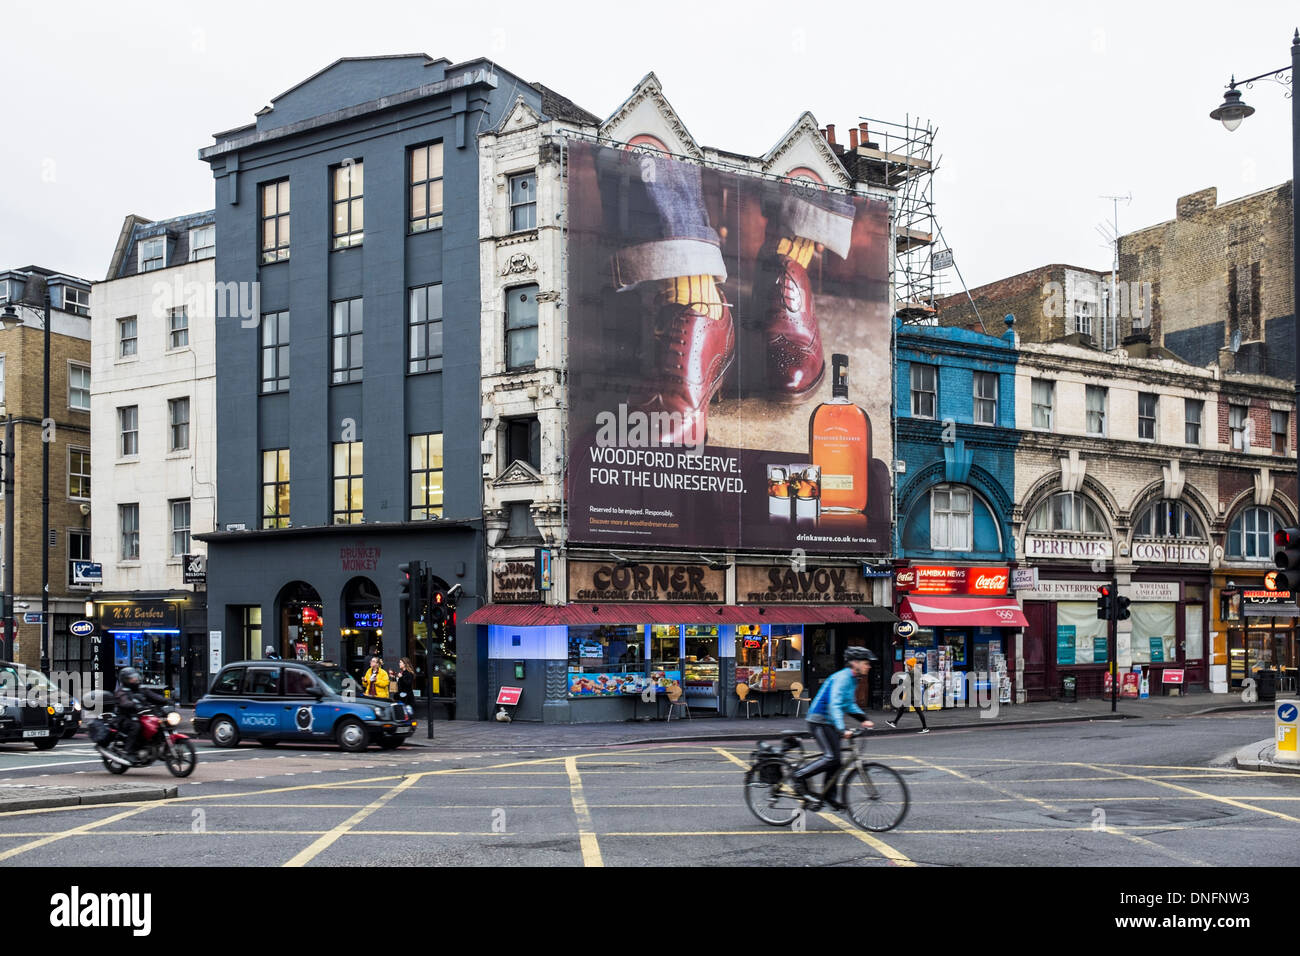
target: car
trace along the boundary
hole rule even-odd
[[[63,693],[40,672],[14,662],[0,661],[0,741],[30,741],[39,750],[51,749],[62,739],[76,733],[81,721],[81,705],[78,700]]]
[[[385,750],[398,747],[409,738],[416,725],[404,705],[389,699],[365,697],[355,693],[356,682],[336,665],[318,662],[253,660],[226,663],[213,681],[207,694],[196,703],[193,724],[197,735],[210,737],[216,747],[234,747],[244,739],[254,739],[266,747],[282,742],[312,742],[333,741],[345,751],[364,751],[372,742]]]

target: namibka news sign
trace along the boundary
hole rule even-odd
[[[618,149],[573,141],[569,146],[569,231],[570,539],[606,547],[669,546],[745,548],[863,554],[888,553],[892,502],[890,412],[889,217],[887,203],[810,184],[762,179],[672,159],[656,151]]]
[[[995,595],[1007,594],[1010,574],[1009,567],[934,566],[916,565],[895,571],[895,586],[898,591],[916,594]]]

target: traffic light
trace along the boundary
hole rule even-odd
[[[419,613],[419,604],[423,582],[423,570],[420,562],[399,563],[399,572],[401,576],[399,583],[399,593],[400,603],[408,609],[408,619],[414,621],[418,619]]]
[[[1131,599],[1127,596],[1123,595],[1116,595],[1114,604],[1116,621],[1130,619],[1131,613],[1129,607],[1131,603]]]
[[[1097,600],[1097,618],[1100,620],[1112,620],[1114,613],[1114,603],[1112,589],[1107,585],[1102,585],[1097,588],[1100,595]]]
[[[432,593],[429,606],[430,614],[430,622],[435,626],[441,625],[448,618],[449,610],[445,600],[445,594],[440,590],[434,589]]]
[[[1300,528],[1287,528],[1276,531],[1274,535],[1275,551],[1275,564],[1280,570],[1277,576],[1278,590],[1295,591],[1300,588]]]

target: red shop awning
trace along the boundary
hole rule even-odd
[[[823,605],[766,605],[648,604],[570,604],[566,605],[494,604],[479,608],[467,618],[467,623],[524,627],[618,624],[798,624],[892,622],[898,620],[889,609],[871,606]]]
[[[957,627],[968,626],[1006,627],[1019,628],[1028,627],[1028,622],[1014,597],[945,596],[941,597],[921,596],[911,596],[903,600],[899,614],[901,619],[914,621],[920,625]]]

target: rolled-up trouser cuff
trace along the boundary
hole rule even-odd
[[[771,220],[782,235],[806,238],[821,244],[842,258],[846,258],[850,248],[854,215],[851,203],[846,213],[826,209],[795,196],[783,195]]]
[[[727,280],[727,272],[719,246],[712,242],[697,239],[675,238],[651,241],[628,247],[614,254],[612,264],[614,285],[620,291],[626,291],[645,281],[667,279],[681,276],[710,275],[720,282]]]

